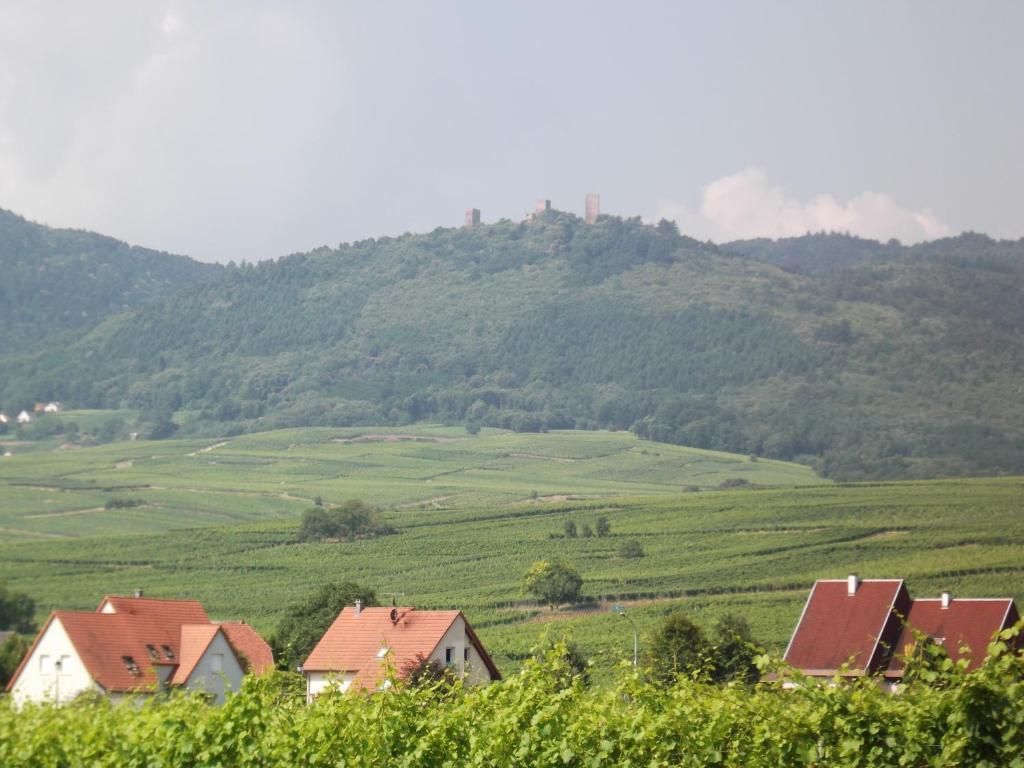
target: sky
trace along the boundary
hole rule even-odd
[[[586,192],[600,193],[603,213],[675,220],[685,234],[717,241],[831,230],[910,243],[973,230],[1004,238],[1024,237],[1024,45],[1024,2],[663,2],[289,2],[1,1],[0,6],[0,206],[50,226],[82,228],[207,261],[254,261],[359,239],[461,225],[467,207],[481,208],[483,221],[522,217],[541,198],[581,215]]]

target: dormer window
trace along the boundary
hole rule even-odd
[[[175,655],[173,651],[169,645],[163,644],[161,648],[164,654],[166,660],[171,661],[175,660]]]
[[[155,646],[151,644],[146,644],[146,648],[148,653],[151,660],[156,661],[160,660],[159,654]]]
[[[121,659],[128,671],[133,675],[139,675],[141,672],[139,667],[132,655],[122,655]]]

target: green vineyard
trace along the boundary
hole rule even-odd
[[[981,768],[1020,766],[1024,758],[1024,660],[1001,649],[976,674],[946,674],[938,684],[913,683],[896,697],[867,681],[838,686],[803,685],[791,691],[774,686],[711,686],[683,679],[671,687],[655,687],[627,668],[620,668],[611,687],[588,688],[570,672],[559,647],[504,682],[478,689],[398,688],[381,694],[326,694],[308,707],[297,675],[281,674],[251,679],[224,707],[209,707],[199,695],[152,701],[138,707],[88,702],[64,707],[30,706],[20,711],[0,702],[0,763],[7,768],[109,767],[186,768],[193,766],[267,766],[454,767],[459,766],[597,768],[604,766],[743,766],[752,768],[862,766],[959,766]]]

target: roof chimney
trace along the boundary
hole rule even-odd
[[[360,598],[355,601],[355,615],[358,616],[361,614],[363,607],[363,602]]]
[[[144,594],[143,590],[140,586],[133,591],[133,597],[136,598],[142,598]]]
[[[848,591],[848,596],[854,596],[858,588],[860,581],[856,574],[849,574],[847,581]]]
[[[951,602],[951,594],[947,591],[943,591],[941,594],[941,609],[949,609]]]

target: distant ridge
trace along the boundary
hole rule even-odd
[[[712,245],[681,235],[673,224],[603,216],[592,226],[572,214],[547,210],[529,220],[366,240],[252,265],[216,267],[128,246],[96,235],[43,228],[8,214],[0,218],[0,255],[6,280],[3,308],[12,325],[0,356],[0,406],[11,412],[29,400],[58,400],[78,408],[126,406],[177,417],[186,433],[224,434],[283,426],[385,424],[430,420],[517,429],[610,427],[665,441],[810,463],[830,478],[853,479],[1024,472],[1024,241],[998,241],[972,233],[910,247],[835,234]]]

